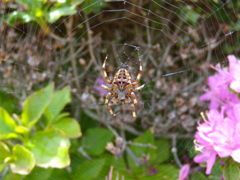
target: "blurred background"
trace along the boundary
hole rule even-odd
[[[160,0],[54,0],[2,0],[0,4],[0,106],[4,108],[11,114],[19,114],[22,110],[21,104],[29,95],[53,82],[57,91],[69,85],[72,101],[63,109],[81,125],[82,137],[71,140],[70,154],[71,164],[65,169],[47,169],[36,167],[29,175],[25,176],[14,174],[8,169],[2,170],[2,179],[65,179],[177,179],[179,170],[182,164],[190,163],[192,179],[201,178],[207,178],[202,173],[204,168],[194,163],[192,159],[195,155],[193,139],[197,122],[201,121],[200,112],[205,111],[208,103],[199,101],[199,97],[204,93],[207,77],[215,72],[208,67],[218,64],[223,67],[227,65],[227,55],[232,54],[239,56],[240,50],[239,22],[240,10],[240,1],[222,0],[196,0],[186,1],[172,0],[168,1]],[[110,87],[104,80],[102,66],[104,59],[108,55],[106,71],[111,81],[120,68],[128,69],[133,83],[136,78],[139,70],[139,57],[143,65],[143,72],[138,86],[145,84],[143,89],[135,93],[139,104],[135,106],[137,117],[136,121],[132,116],[130,104],[113,106],[113,110],[118,116],[111,116],[104,102],[107,91],[100,86],[104,84]],[[217,167],[214,179],[219,179]]]

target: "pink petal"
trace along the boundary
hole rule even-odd
[[[206,174],[210,174],[211,172],[211,170],[215,162],[216,158],[216,154],[214,153],[212,153],[207,162],[207,165]]]
[[[216,153],[214,152],[207,151],[205,152],[201,153],[203,154],[197,155],[194,159],[194,160],[196,163],[200,163],[207,162],[206,173],[206,174],[210,174],[213,164],[214,165],[216,158]]]
[[[236,55],[228,55],[227,57],[229,61],[237,61],[236,57],[234,56]]]
[[[232,157],[236,162],[240,163],[240,149],[235,150],[233,151],[231,157],[232,155]]]
[[[179,173],[179,177],[178,180],[186,180],[188,177],[189,171],[190,169],[190,165],[188,164],[186,164],[182,166]]]
[[[229,67],[230,73],[232,71],[237,61],[236,57],[233,55],[228,55]]]
[[[208,152],[203,152],[203,153],[198,155],[194,157],[194,162],[198,163],[202,163],[207,161],[209,157],[209,156]]]
[[[234,104],[233,110],[235,118],[240,122],[240,104],[236,104],[235,106]]]
[[[230,88],[239,93],[240,91],[240,81],[232,81],[230,85]],[[239,71],[239,73],[240,73],[240,72]],[[239,75],[240,77],[240,74]]]

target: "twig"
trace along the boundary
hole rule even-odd
[[[81,148],[78,148],[78,152],[79,152],[85,157],[90,160],[93,159],[84,151],[83,147],[79,147]]]
[[[149,148],[157,149],[157,147],[152,145],[152,144],[149,143],[149,144],[135,143],[134,143],[130,141],[128,141],[127,144],[141,147],[151,147]]]
[[[98,65],[96,61],[96,59],[93,52],[92,39],[92,37],[90,27],[89,22],[90,21],[86,20],[86,24],[89,41],[88,42],[89,47],[89,51],[91,58],[97,67],[97,65]],[[87,14],[84,14],[85,19],[89,19],[88,18]]]
[[[99,33],[91,39],[91,42],[90,41],[90,40],[86,41],[82,40],[81,43],[74,44],[75,46],[79,46],[79,48],[75,51],[73,55],[76,57],[80,56],[81,57],[89,52],[89,49],[83,51],[83,50],[87,45],[88,44],[90,43],[94,44],[93,47],[94,48],[98,45],[94,42],[98,42],[99,41],[101,37],[101,33]],[[71,58],[68,58],[63,61],[61,61],[61,65],[65,64],[71,60]]]
[[[156,68],[157,67],[159,66],[158,62],[156,62],[154,57],[150,54],[149,53],[148,57]]]
[[[179,159],[177,154],[176,141],[176,135],[173,135],[172,138],[172,147],[171,151],[173,154],[175,161],[179,167],[182,167],[182,165]]]
[[[196,82],[190,84],[190,85],[185,87],[182,91],[182,92],[187,91],[194,87],[195,86],[199,85],[205,78],[204,77],[200,77]]]
[[[62,38],[51,32],[50,31],[49,36],[58,41],[60,41],[64,43],[68,42],[67,41],[67,39]]]
[[[116,137],[120,137],[116,130],[114,129],[109,125],[107,125],[107,127],[115,136]]]
[[[97,121],[99,120],[99,117],[94,113],[89,110],[88,111],[85,107],[84,111],[87,115]],[[79,96],[77,97],[81,99]]]
[[[78,76],[77,67],[76,58],[74,54],[74,50],[72,41],[73,41],[72,27],[73,21],[73,17],[75,16],[70,16],[69,20],[66,24],[66,28],[68,33],[67,33],[69,36],[69,42],[70,48],[71,60],[72,66],[74,77],[77,77]],[[80,93],[81,88],[80,84],[78,80],[75,80],[75,82],[78,92]]]
[[[154,134],[155,137],[162,138],[166,138],[170,139],[174,136],[175,136],[179,139],[182,138],[187,139],[185,138],[192,139],[193,138],[193,134],[179,134],[173,133],[169,133],[167,134]]]
[[[131,126],[129,126],[125,125],[124,128],[125,130],[132,133],[133,134],[137,135],[141,135],[144,133],[137,130]]]
[[[88,72],[88,71],[93,63],[93,62],[91,59],[87,66],[84,70],[78,77],[74,77],[73,80],[77,80],[76,79],[78,80],[83,78]]]
[[[138,159],[133,153],[131,149],[127,146],[126,149],[127,152],[132,159],[133,159],[136,164],[136,166],[139,166]]]

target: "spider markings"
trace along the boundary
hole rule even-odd
[[[112,83],[109,79],[107,75],[105,67],[108,56],[106,56],[102,68],[104,75],[104,77],[107,83],[114,86],[113,88],[110,88],[104,85],[102,85],[102,87],[109,91],[110,91],[106,96],[105,104],[109,107],[108,108],[109,111],[112,116],[117,116],[113,112],[112,108],[113,104],[118,104],[119,102],[123,102],[126,104],[130,104],[132,110],[133,118],[136,119],[135,105],[139,104],[138,103],[135,95],[134,92],[139,90],[143,88],[145,84],[136,88],[134,88],[138,83],[140,79],[142,72],[142,63],[140,58],[139,61],[139,72],[135,81],[136,82],[131,83],[131,77],[128,71],[124,68],[119,69],[115,76],[114,77]],[[113,96],[112,100],[109,99]]]

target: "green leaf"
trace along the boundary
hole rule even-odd
[[[235,180],[240,179],[239,165],[238,165],[235,163],[228,163],[224,166],[223,171],[223,173],[225,180]]]
[[[16,2],[25,6],[25,8],[35,9],[40,8],[42,7],[43,3],[45,0],[16,0]]]
[[[0,139],[12,138],[16,138],[18,136],[15,133],[16,122],[12,119],[6,110],[0,107]]]
[[[29,131],[29,129],[24,126],[16,126],[15,131],[16,132],[20,134],[27,134]]]
[[[84,162],[77,167],[75,172],[74,175],[73,179],[80,180],[91,180],[97,178],[105,163],[105,159],[101,159],[103,158],[100,159],[88,160]]]
[[[12,171],[12,172],[25,175],[30,173],[34,167],[35,166],[35,162],[33,154],[27,149],[25,147],[18,144],[13,147],[13,158],[14,160],[11,164],[10,162],[10,167]]]
[[[58,114],[56,118],[55,117],[54,122],[56,122],[62,119],[66,118],[70,116],[70,113],[68,112],[63,112],[59,114]]]
[[[196,172],[192,174],[190,178],[192,180],[207,180],[206,176],[202,173],[200,172]]]
[[[53,124],[53,127],[57,128],[61,130],[65,133],[68,138],[76,138],[81,136],[80,126],[78,122],[75,119],[71,118],[64,118]]]
[[[184,152],[184,150],[185,149],[186,150],[188,151],[188,155],[186,155],[190,158],[193,158],[199,154],[198,151],[195,150],[195,146],[194,142],[190,139],[188,140],[186,139],[182,142],[184,143],[184,149],[183,149],[181,149],[179,150]],[[181,141],[180,144],[182,143]]]
[[[158,139],[157,141],[156,139],[157,153],[157,157],[155,161],[155,163],[160,163],[168,159],[170,155],[170,144],[168,139]]]
[[[62,134],[62,132],[56,129],[48,129],[43,131],[37,132],[34,136],[30,138],[30,140],[27,144],[27,146],[34,155],[36,161],[36,165],[46,168],[52,167],[59,168],[63,168],[69,165],[70,161],[68,151],[70,144],[69,139],[65,137],[66,136]]]
[[[75,14],[77,11],[75,7],[76,6],[63,6],[61,7],[52,7],[49,12],[45,14],[46,16],[46,20],[47,18],[48,23],[52,23],[56,22],[59,18],[63,16],[67,16]]]
[[[48,169],[42,168],[35,166],[31,173],[23,179],[26,180],[44,180],[53,179],[49,177],[51,177],[51,174],[53,170],[53,168],[46,168]]]
[[[150,130],[149,130],[144,133],[144,134],[140,136],[135,139],[134,139],[133,143],[137,144],[135,145],[131,145],[130,147],[133,153],[136,157],[140,159],[144,157],[142,156],[149,156],[150,163],[151,162],[153,162],[155,160],[156,156],[156,148],[148,147],[148,145],[155,146],[154,137]],[[130,163],[132,168],[136,166],[136,162],[133,162],[133,160],[129,155],[128,157],[129,163]],[[138,144],[140,145],[137,145]]]
[[[112,133],[109,130],[101,128],[92,128],[87,131],[83,139],[82,138],[82,143],[85,151],[91,155],[99,156],[100,155],[104,152],[107,142],[110,142],[113,138],[114,137]]]
[[[52,172],[51,177],[47,180],[67,180],[71,179],[69,178],[72,172],[70,171],[68,171],[70,170],[66,168],[62,169],[58,169],[54,168]]]
[[[2,142],[0,142],[0,153],[1,151],[0,156],[0,164],[3,164],[6,157],[11,156],[11,153],[7,145]]]
[[[223,167],[220,163],[221,160],[223,160],[222,158],[220,161],[216,161],[213,166],[211,172],[211,176],[207,178],[210,180],[218,180],[222,178],[223,174]]]
[[[8,171],[6,175],[5,173],[3,180],[23,180],[23,176],[24,176],[26,175],[22,175],[14,173],[13,173],[10,171]]]
[[[120,177],[124,177],[124,179],[132,179],[131,176],[131,175],[127,170],[126,172],[127,167],[124,156],[116,156],[118,157],[111,155],[113,154],[107,153],[105,153],[100,157],[106,159],[106,161],[97,179],[98,180],[105,179],[106,175],[109,174],[110,169],[111,165],[113,167],[112,180],[115,180],[119,178]]]
[[[23,104],[22,121],[23,125],[28,125],[30,126],[35,124],[41,116],[46,108],[48,106],[52,99],[53,93],[54,84],[52,83],[45,88],[36,92],[31,95],[25,100]]]
[[[156,149],[149,147],[146,146],[150,145],[155,146],[155,143],[153,133],[152,134],[150,130],[149,130],[144,133],[144,134],[140,136],[135,139],[134,139],[133,143],[140,144],[139,146],[137,145],[132,145],[130,146],[132,151],[133,151],[133,152],[137,157],[141,157],[143,153],[144,154],[148,154],[155,158],[156,153]]]
[[[144,177],[144,180],[153,180],[157,179],[164,180],[177,180],[178,178],[179,173],[179,169],[178,169],[172,165],[164,164],[161,165],[157,167],[154,168],[157,169],[157,173],[152,175],[147,175],[149,176]]]
[[[48,105],[44,112],[44,113],[49,121],[52,122],[62,110],[65,106],[67,104],[71,101],[70,90],[69,86],[64,88],[58,91],[54,92],[51,103]]]
[[[2,173],[6,167],[7,166],[6,162],[5,164],[0,164],[0,173]]]
[[[13,12],[7,16],[7,21],[10,26],[16,25],[15,24],[18,20],[21,24],[29,22],[35,19],[34,18],[32,15],[31,15],[25,12],[13,11],[15,12]]]
[[[69,16],[74,14],[78,11],[76,9],[78,5],[82,3],[85,0],[73,0],[75,1],[69,0],[64,1],[58,0],[56,1],[59,3],[56,3],[51,7],[49,11],[44,14],[46,19],[49,23],[53,23],[57,21],[57,20],[63,16]]]
[[[151,146],[155,146],[154,137],[150,130],[148,130],[142,135],[133,140],[133,144],[135,145],[130,145],[130,149],[132,150],[133,155],[131,155],[128,151],[127,156],[127,160],[129,165],[132,170],[133,173],[137,176],[143,176],[148,173],[148,172],[145,167],[148,166],[149,166],[150,163],[154,163],[157,157],[156,154],[156,148],[149,147],[151,144]],[[133,157],[134,157],[134,155],[137,159],[136,161]]]
[[[2,107],[10,114],[16,113],[18,106],[18,99],[13,95],[12,94],[2,90],[0,90],[0,106]]]

